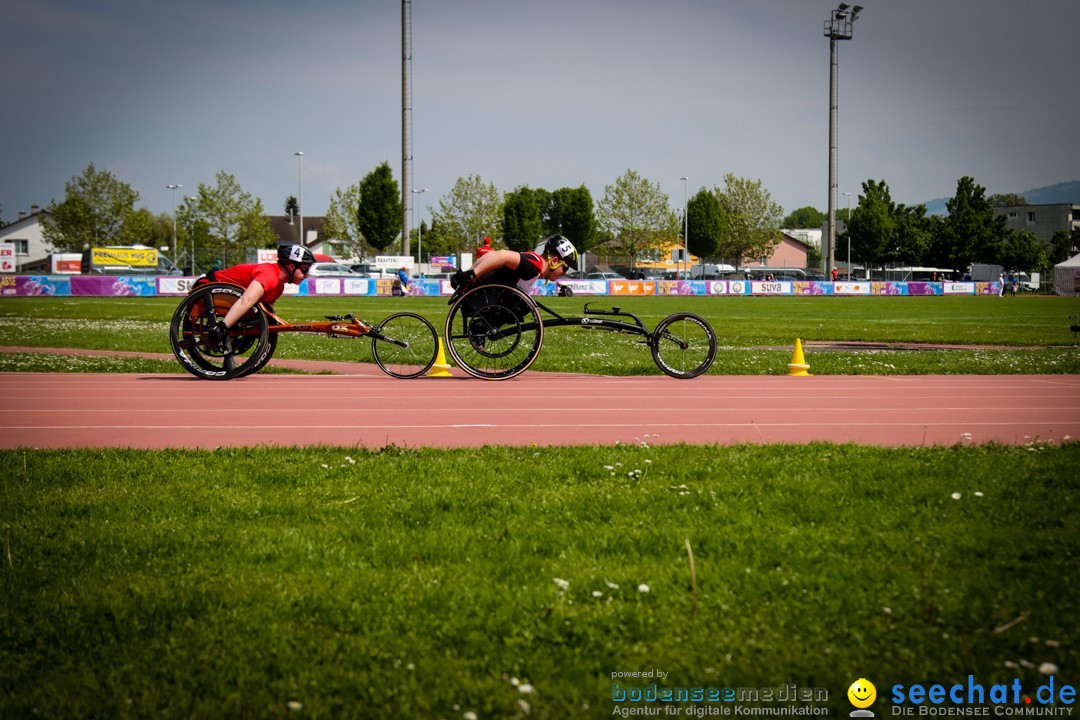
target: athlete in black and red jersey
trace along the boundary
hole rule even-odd
[[[195,283],[193,290],[208,282],[226,282],[245,287],[245,292],[230,308],[222,321],[212,326],[209,332],[211,340],[219,347],[228,348],[227,331],[257,303],[261,301],[273,312],[272,305],[284,292],[285,283],[298,284],[302,282],[315,259],[313,253],[306,247],[294,244],[279,246],[278,251],[278,261],[276,265],[271,263],[243,264],[220,270],[212,271]]]
[[[496,283],[518,287],[527,292],[538,278],[555,281],[566,272],[567,268],[577,268],[578,256],[575,247],[564,237],[555,234],[546,240],[542,255],[532,251],[520,252],[509,250],[490,251],[479,258],[470,270],[457,272],[451,279],[451,285],[455,290],[466,287],[480,280],[485,283]]]

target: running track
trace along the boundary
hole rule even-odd
[[[897,446],[924,446],[996,442],[1009,445],[1080,438],[1080,376],[707,376],[687,381],[658,377],[617,378],[529,372],[511,381],[487,382],[464,377],[393,380],[372,366],[352,366],[359,375],[262,375],[226,382],[201,381],[186,375],[82,374],[0,374],[0,394],[6,406],[0,420],[0,448],[132,447],[137,448],[205,448],[259,445],[457,446],[646,443],[800,443],[819,441]]]

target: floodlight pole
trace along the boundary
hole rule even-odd
[[[863,8],[859,5],[852,8],[841,2],[824,23],[824,35],[830,38],[830,91],[829,114],[829,177],[828,200],[828,229],[826,241],[826,263],[825,272],[827,277],[831,275],[835,265],[837,178],[837,55],[837,40],[852,40],[852,25]]]
[[[684,244],[683,261],[680,265],[680,268],[689,264],[688,243],[688,176],[680,178],[684,184]]]
[[[174,253],[174,261],[177,266],[179,265],[178,260],[177,233],[176,226],[176,212],[175,193],[176,189],[184,187],[180,184],[168,184],[165,188],[172,190],[172,242]]]

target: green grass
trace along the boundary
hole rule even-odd
[[[649,328],[671,312],[687,310],[704,315],[716,329],[721,347],[712,374],[785,374],[795,340],[899,342],[975,345],[984,349],[942,352],[810,352],[807,359],[814,374],[1080,373],[1080,354],[1073,349],[1068,316],[1080,310],[1077,299],[1040,296],[1009,298],[959,296],[838,298],[834,297],[652,298],[554,298],[543,301],[562,315],[580,315],[586,301],[605,308],[617,305],[640,316]],[[168,321],[179,300],[171,298],[0,298],[0,345],[118,350],[168,353]],[[540,357],[532,367],[537,370],[636,375],[660,373],[636,337],[574,328],[555,328],[548,333]],[[448,310],[445,298],[283,298],[278,304],[278,313],[296,322],[349,311],[373,322],[406,307],[427,316],[441,331]],[[370,344],[331,341],[317,337],[293,335],[281,338],[277,358],[371,362]]]
[[[521,717],[521,699],[535,718],[611,717],[611,673],[660,668],[668,686],[825,687],[833,714],[851,711],[842,693],[859,676],[876,682],[880,699],[893,683],[1009,682],[1015,676],[1029,692],[1047,679],[1034,668],[1049,661],[1063,669],[1059,682],[1075,682],[1077,582],[1080,445],[897,450],[825,445],[770,447],[639,446],[460,450],[258,449],[208,452],[10,451],[0,453],[0,531],[0,717],[335,717]],[[691,543],[697,573],[691,578],[686,540]]]

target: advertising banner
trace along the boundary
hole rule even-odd
[[[832,283],[813,281],[795,281],[791,283],[792,288],[791,291],[793,295],[798,295],[802,296],[806,295],[821,296],[833,294]]]
[[[197,278],[193,277],[159,276],[157,279],[157,294],[161,296],[176,296],[188,294],[193,286]]]
[[[36,296],[65,297],[72,295],[71,278],[64,276],[17,276],[15,285],[16,295],[21,296]]]
[[[750,290],[750,282],[746,281],[717,281],[704,281],[710,295],[741,295],[748,294]]]
[[[343,291],[345,295],[368,295],[373,288],[373,283],[371,279],[367,278],[343,278]]]
[[[151,248],[135,248],[91,248],[91,264],[96,266],[100,265],[107,266],[116,265],[132,267],[158,267],[158,250]]]
[[[430,256],[428,263],[433,272],[446,272],[456,270],[456,256]]]
[[[609,283],[609,293],[612,295],[656,295],[656,281],[638,280],[612,280],[607,282]]]
[[[975,282],[946,282],[942,284],[944,294],[975,294]]]
[[[0,242],[0,273],[14,273],[16,270],[16,253],[15,244],[11,242]]]
[[[701,281],[677,280],[661,280],[657,282],[657,295],[671,296],[680,295],[684,296],[695,295],[704,295],[706,292],[705,283]]]
[[[834,294],[839,295],[869,295],[871,290],[871,283],[866,280],[861,282],[834,282]]]
[[[790,281],[750,281],[751,294],[756,295],[786,295],[791,294],[792,290]]]
[[[600,280],[563,280],[559,283],[566,286],[573,291],[574,295],[607,295],[607,282]]]
[[[312,278],[307,280],[309,293],[320,295],[337,295],[341,294],[341,278]]]
[[[157,292],[157,278],[153,276],[73,276],[69,278],[72,296],[155,296]]]

